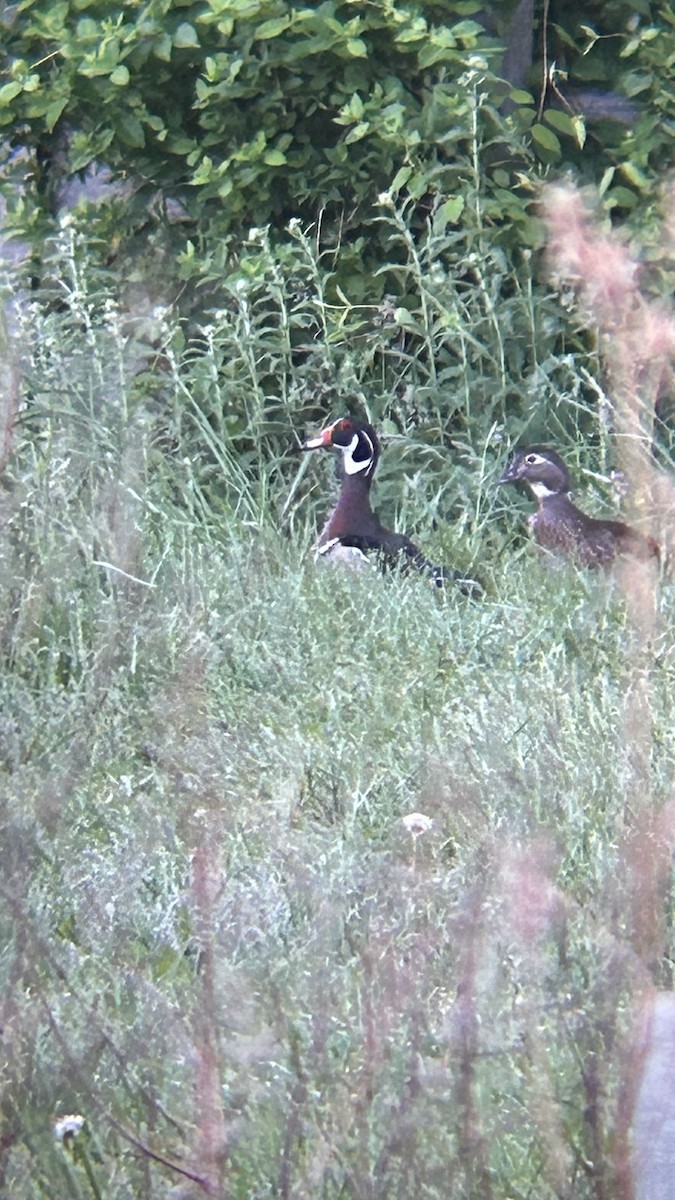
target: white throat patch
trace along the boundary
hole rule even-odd
[[[549,488],[543,481],[537,480],[527,480],[527,485],[535,497],[540,500],[550,497],[557,494],[556,490]]]
[[[375,450],[372,441],[364,431],[359,434],[355,434],[348,446],[342,448],[344,459],[344,468],[346,473],[350,475],[358,473],[369,469],[373,461]],[[370,448],[370,457],[358,461],[353,458],[353,453],[356,449],[359,443],[360,438],[365,440]]]

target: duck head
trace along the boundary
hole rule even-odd
[[[342,466],[345,476],[359,476],[369,481],[373,476],[380,452],[379,442],[371,425],[356,418],[342,417],[325,427],[321,432],[305,441],[301,450],[336,449],[342,453]]]
[[[556,451],[543,446],[536,445],[516,452],[511,462],[499,479],[497,484],[524,484],[539,501],[555,495],[565,495],[571,491],[571,481],[566,465]]]

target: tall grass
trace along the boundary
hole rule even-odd
[[[649,709],[649,807],[634,824],[635,746],[626,733],[626,693],[634,687],[633,616],[619,585],[568,569],[547,571],[490,485],[509,441],[543,431],[587,462],[582,435],[597,419],[572,358],[556,350],[551,302],[535,303],[528,279],[498,281],[495,264],[483,262],[459,284],[443,273],[442,230],[410,256],[403,286],[425,353],[413,355],[405,316],[341,309],[307,238],[282,262],[262,234],[208,327],[189,331],[159,310],[136,321],[68,233],[53,253],[57,294],[19,305],[24,391],[3,493],[0,759],[5,783],[0,892],[3,947],[2,1193],[15,1198],[221,1195],[236,1197],[617,1197],[625,1186],[630,1080],[626,1077],[636,1009],[649,985],[670,986],[673,733],[672,585],[663,581],[643,662]],[[377,491],[386,514],[463,564],[478,558],[491,595],[478,605],[418,580],[318,569],[307,552],[328,497],[329,465],[293,455],[296,433],[342,408],[363,405],[388,435]],[[467,417],[453,454],[442,399],[453,377]],[[85,1117],[83,1132],[55,1139],[53,1121],[71,1112]],[[642,906],[636,865],[649,854],[656,865]],[[410,834],[400,818],[417,810],[434,820],[428,832]],[[522,410],[507,405],[529,362]],[[394,237],[402,236],[401,216],[387,210]]]

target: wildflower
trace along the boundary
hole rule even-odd
[[[85,1122],[85,1118],[80,1115],[69,1114],[54,1121],[53,1126],[54,1135],[58,1140],[62,1142],[69,1138],[74,1137],[80,1132]]]
[[[402,823],[408,832],[416,839],[420,834],[428,832],[434,825],[433,819],[419,812],[414,812],[407,815],[401,819]]]

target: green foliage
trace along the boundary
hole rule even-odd
[[[428,147],[458,120],[465,122],[466,99],[457,79],[469,68],[485,72],[493,44],[470,14],[478,4],[453,4],[451,25],[434,20],[433,5],[418,5],[409,10],[382,1],[356,14],[344,0],[304,8],[269,2],[186,5],[163,0],[138,16],[135,4],[110,11],[104,4],[83,13],[79,4],[26,4],[11,23],[5,51],[9,79],[0,93],[3,125],[37,146],[64,120],[74,127],[70,170],[80,170],[96,158],[125,171],[133,155],[132,175],[150,188],[199,189],[198,213],[219,213],[219,231],[304,213],[314,215],[319,204],[358,203],[389,183],[400,165],[421,163],[419,146]]]
[[[149,202],[179,200],[209,254],[222,238],[253,225],[283,227],[291,217],[341,223],[357,237],[380,190],[416,200],[422,224],[431,196],[457,203],[481,171],[491,227],[516,228],[520,243],[538,244],[527,222],[533,184],[545,168],[574,163],[587,178],[603,184],[610,206],[630,207],[647,194],[655,173],[674,157],[668,115],[670,101],[661,81],[669,62],[669,6],[599,5],[597,30],[583,25],[567,6],[546,29],[550,85],[540,106],[541,64],[532,64],[532,92],[512,88],[500,77],[502,48],[512,32],[513,7],[480,17],[481,5],[470,0],[439,6],[421,1],[405,7],[382,0],[357,10],[346,0],[301,7],[270,0],[209,0],[205,5],[158,0],[139,12],[136,3],[83,5],[72,0],[49,4],[28,0],[6,18],[0,61],[0,127],[11,145],[30,148],[36,187],[19,201],[8,192],[17,228],[30,229],[32,206],[52,199],[66,176],[101,162],[132,184],[124,206],[110,219],[104,236],[113,237],[147,223]],[[620,108],[622,94],[637,102],[626,123]],[[596,107],[588,100],[573,97],[593,85]],[[455,208],[452,223],[463,225],[468,215]],[[619,121],[603,116],[603,96],[608,116],[619,105]]]

